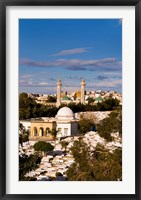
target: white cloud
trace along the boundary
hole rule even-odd
[[[80,71],[81,70],[87,70],[91,71],[98,70],[105,70],[110,71],[114,70],[117,71],[121,69],[119,68],[115,68],[115,66],[121,66],[121,61],[119,61],[115,58],[114,57],[110,58],[106,58],[95,60],[89,60],[71,59],[70,60],[64,59],[60,59],[52,61],[42,62],[29,60],[27,59],[23,59],[20,61],[20,65],[26,65],[36,67],[62,67],[68,70]]]
[[[30,81],[20,80],[19,83],[20,86],[33,87],[45,87],[49,85],[47,82],[34,82]],[[51,88],[51,85],[50,86]]]
[[[110,87],[116,87],[121,86],[122,82],[122,80],[120,79],[115,80],[113,79],[114,80],[109,80],[101,81],[93,83],[89,83],[88,82],[87,87],[98,87],[102,88],[103,86],[103,88],[107,87],[105,88]]]
[[[39,85],[42,86],[47,86],[49,84],[46,82],[40,82]]]
[[[22,79],[29,79],[33,78],[34,75],[26,74],[22,75],[19,77]]]
[[[62,56],[67,55],[78,54],[83,53],[88,51],[88,48],[75,48],[73,49],[63,50],[57,53],[52,55],[53,56],[57,56],[64,55]]]

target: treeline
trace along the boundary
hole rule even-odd
[[[22,119],[26,119],[39,117],[48,116],[46,117],[51,117],[55,116],[58,110],[58,108],[54,106],[50,106],[36,103],[36,102],[33,98],[29,97],[28,96],[26,93],[21,93],[19,97],[19,117],[20,121]]]
[[[64,106],[65,105],[62,105],[59,107],[58,108],[54,106],[45,105],[36,103],[36,102],[33,98],[29,97],[28,96],[26,93],[21,93],[19,96],[19,120],[32,118],[39,117],[44,117],[42,116],[50,117],[54,117],[57,113],[60,108]],[[87,104],[85,105],[80,103],[76,104],[74,103],[70,103],[67,105],[74,113],[78,112],[93,111],[101,111],[114,110],[118,108],[119,106],[119,102],[117,99],[109,98],[101,103],[97,103],[96,105]]]

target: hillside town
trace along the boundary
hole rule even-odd
[[[120,93],[113,91],[104,91],[100,90],[94,91],[85,91],[85,87],[86,83],[84,79],[83,81],[82,79],[81,86],[80,90],[78,90],[74,92],[62,91],[61,88],[62,84],[61,80],[58,80],[57,85],[58,91],[57,91],[58,93],[61,92],[58,95],[58,99],[60,96],[60,99],[63,104],[76,103],[82,102],[86,104],[88,104],[90,100],[91,102],[91,103],[95,104],[99,102],[101,102],[110,97],[111,97],[114,99],[116,98],[120,103],[121,105],[122,103],[122,97],[121,93]],[[28,93],[28,96],[34,99],[38,103],[46,105],[50,105],[55,106],[56,104],[57,94],[40,94]],[[84,98],[82,97],[81,99],[81,93],[84,93]]]
[[[118,150],[122,148],[122,138],[120,129],[121,127],[121,121],[118,122],[119,118],[119,110],[121,110],[122,102],[122,98],[121,94],[114,92],[106,92],[101,91],[89,92],[85,92],[85,86],[86,84],[84,80],[82,80],[81,85],[81,91],[74,93],[66,93],[61,92],[61,88],[62,84],[60,79],[57,82],[57,94],[52,95],[26,94],[20,94],[29,99],[30,99],[36,102],[35,106],[44,104],[45,106],[49,106],[49,108],[56,108],[57,113],[53,116],[50,117],[44,116],[25,119],[20,119],[20,123],[19,134],[20,138],[19,143],[19,155],[21,160],[26,154],[27,158],[37,153],[39,154],[41,159],[38,165],[32,170],[27,170],[23,177],[20,179],[25,179],[41,181],[50,181],[54,180],[59,181],[65,181],[69,179],[68,173],[71,168],[76,162],[75,157],[77,153],[73,154],[73,149],[76,143],[80,142],[82,146],[86,146],[88,148],[89,156],[94,154],[99,145],[106,150],[103,151],[108,151],[112,155],[118,148]],[[90,105],[92,106],[101,105],[104,101],[106,106],[104,109],[110,108],[110,110],[98,111],[86,111],[74,112],[69,106],[73,104],[77,105]],[[105,129],[107,125],[108,129],[111,125],[107,124],[113,120],[115,120],[109,133],[107,132],[105,133],[101,131],[105,119],[109,119],[109,122],[106,122]],[[45,145],[48,144],[51,146],[50,150],[41,150],[43,145]],[[107,107],[109,101],[111,105],[112,99],[119,104],[113,104],[114,107]],[[52,101],[55,97],[55,102],[47,102],[49,97]],[[121,176],[115,179],[117,180],[121,180]],[[119,123],[118,128],[114,125]],[[28,139],[23,139],[26,135]],[[98,128],[101,123],[101,128]],[[40,146],[38,148],[34,146]],[[89,102],[89,98],[91,101]]]

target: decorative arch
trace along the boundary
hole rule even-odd
[[[34,127],[33,130],[33,136],[37,136],[38,134],[37,127]]]
[[[39,136],[42,136],[40,137],[44,136],[44,129],[45,128],[41,127],[39,129]]]
[[[50,135],[50,129],[51,128],[47,127],[45,132],[47,137]]]

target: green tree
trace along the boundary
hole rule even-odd
[[[100,103],[98,102],[96,105],[95,110],[100,111],[108,111],[117,109],[119,106],[119,101],[116,99],[110,98],[108,99],[107,99],[104,101]]]
[[[47,102],[56,102],[56,97],[54,96],[49,95],[47,99]]]
[[[73,156],[75,160],[75,161],[69,168],[67,172],[67,177],[69,181],[88,181],[93,180],[92,170],[90,164],[90,149],[82,139],[83,138],[79,138],[79,140],[74,142],[73,147],[71,147],[71,151]]]
[[[29,96],[25,93],[21,93],[19,96],[19,118],[22,119],[27,119],[32,117],[33,115],[33,110],[36,105],[36,103],[32,98],[28,97]]]
[[[74,142],[73,147],[71,147],[71,151],[76,163],[79,167],[79,170],[83,172],[83,171],[86,172],[88,171],[89,167],[89,161],[88,161],[90,158],[90,147],[86,145],[86,144],[83,140],[81,136],[79,139],[79,140]]]
[[[78,123],[78,128],[79,134],[85,134],[87,132],[92,130],[92,129],[95,125],[95,124],[92,119],[85,118],[82,114],[80,117],[80,119]]]
[[[45,153],[46,152],[51,151],[55,148],[49,143],[47,143],[43,141],[39,141],[33,145],[34,150],[36,151],[40,151]]]
[[[58,132],[54,127],[51,131],[50,129],[50,134],[52,135],[54,139],[56,139],[57,133]]]
[[[19,126],[19,145],[20,143],[22,147],[23,143],[24,142],[30,141],[29,140],[29,131],[25,130],[24,126],[20,123]]]
[[[22,142],[28,142],[29,140],[29,134],[23,134],[22,137]]]
[[[76,104],[72,102],[67,105],[74,113],[82,111],[85,111],[85,105],[80,103]]]
[[[90,147],[81,139],[77,140],[79,141],[75,141],[73,147],[71,147],[72,154],[75,160],[75,161],[69,168],[67,172],[67,177],[69,181],[113,181],[122,180],[122,153],[121,148],[117,149],[112,153],[111,153],[106,149],[102,146],[98,145],[97,146],[93,152],[90,151]]]
[[[111,107],[109,109],[113,110],[117,108],[119,105],[119,101],[115,98],[116,99],[112,98],[110,98],[106,100],[102,103],[106,106],[107,106]]]
[[[93,154],[93,159],[92,159],[94,164],[93,165],[94,178],[95,180],[104,181],[113,181],[122,180],[122,149],[120,148],[118,148],[111,153],[109,150],[105,149],[104,146],[98,144]]]
[[[28,156],[25,154],[19,155],[19,180],[21,181],[25,181],[32,180],[30,181],[36,180],[30,177],[28,177],[24,176],[27,175],[25,174],[33,170],[35,170],[39,167],[41,160],[42,156],[36,153],[34,154],[32,154]]]
[[[97,123],[97,130],[100,136],[105,138],[108,141],[112,141],[111,133],[119,132],[120,136],[122,135],[122,114],[121,110],[116,110],[118,111],[114,111],[110,113],[108,117],[103,119],[98,125]]]
[[[45,116],[49,117],[53,117],[57,114],[58,108],[54,106],[45,105],[37,103],[35,101],[33,98],[29,97],[28,96],[26,93],[21,93],[19,96],[19,119],[28,119],[33,117],[33,118],[37,117],[41,117]],[[49,101],[55,101],[55,97],[51,96],[49,97]]]
[[[94,98],[90,97],[89,97],[85,100],[89,102],[87,103],[90,104],[94,102]]]

